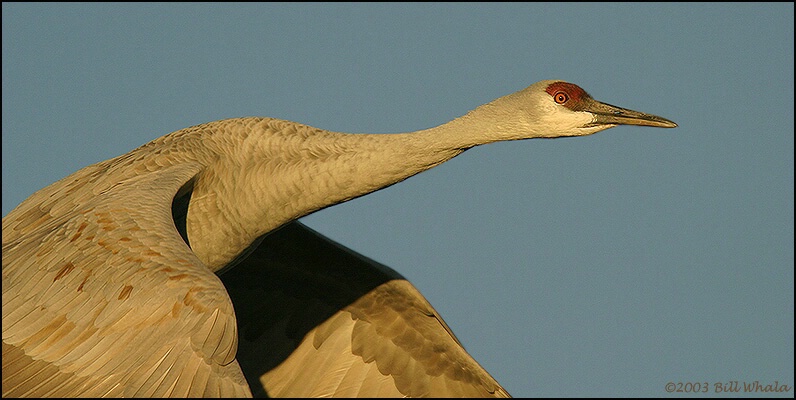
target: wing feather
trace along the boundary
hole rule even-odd
[[[459,397],[509,397],[507,392],[467,353],[439,315],[413,285],[391,269],[328,240],[297,222],[293,222],[268,235],[247,259],[221,276],[235,304],[241,331],[239,359],[254,394],[275,397],[339,396],[344,397],[406,396]]]
[[[199,171],[200,165],[190,162],[172,166],[129,155],[88,167],[34,194],[3,219],[3,396],[13,396],[186,395],[190,393],[215,393],[226,396],[251,395],[235,358],[237,339],[234,311],[221,281],[194,256],[179,236],[171,217],[171,199],[180,187]],[[204,335],[194,332],[205,326]]]

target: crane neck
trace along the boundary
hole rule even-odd
[[[287,121],[263,118],[242,118],[206,124],[203,142],[215,156],[208,161],[205,170],[194,179],[186,224],[189,243],[196,254],[214,271],[222,268],[260,237],[286,223],[316,211],[375,191],[394,184],[449,160],[469,148],[490,141],[483,139],[491,137],[488,125],[475,123],[468,115],[436,127],[414,132],[391,134],[368,134],[331,132]]]

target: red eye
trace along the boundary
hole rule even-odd
[[[566,103],[569,99],[569,97],[565,92],[559,91],[554,94],[554,101],[559,104],[563,104]]]

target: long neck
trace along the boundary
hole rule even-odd
[[[190,244],[199,257],[214,270],[220,269],[246,248],[258,237],[288,222],[325,207],[343,202],[389,186],[450,159],[467,149],[487,141],[479,138],[493,137],[482,130],[491,128],[472,123],[466,116],[437,127],[417,132],[394,134],[350,134],[325,131],[286,121],[266,119],[242,119],[224,121],[237,126],[223,126],[223,135],[216,135],[226,147],[235,142],[234,149],[211,163],[196,181],[188,212],[187,228]]]

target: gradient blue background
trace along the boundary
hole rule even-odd
[[[544,79],[563,79],[580,85],[601,101],[670,118],[681,125],[676,129],[619,127],[584,138],[498,143],[476,148],[438,167],[389,188],[301,219],[308,225],[338,241],[403,273],[427,296],[475,358],[514,396],[666,396],[666,382],[709,382],[709,395],[716,395],[714,383],[734,381],[794,385],[794,4],[209,4],[2,4],[2,211],[4,215],[33,192],[89,164],[117,156],[169,132],[208,121],[239,116],[272,116],[337,131],[382,133],[418,130],[444,123],[488,101]]]

